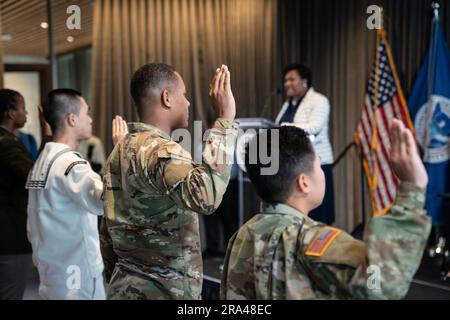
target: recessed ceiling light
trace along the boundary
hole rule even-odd
[[[41,22],[40,27],[44,29],[47,29],[49,26],[47,22]]]
[[[75,41],[75,38],[72,36],[68,36],[67,39],[67,41],[71,43]]]

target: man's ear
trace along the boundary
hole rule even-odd
[[[311,191],[311,183],[309,178],[308,175],[304,174],[305,173],[301,173],[297,176],[296,181],[296,186],[300,192],[301,192],[305,194],[309,194]]]
[[[9,119],[13,119],[15,118],[16,110],[13,108],[9,108],[6,113],[6,117]]]
[[[76,120],[76,115],[74,113],[70,113],[66,119],[67,122],[69,126],[74,127],[76,124],[77,118]]]
[[[166,89],[164,89],[161,94],[161,98],[163,106],[164,106],[169,109],[170,108],[172,107],[171,102],[170,94],[168,90]]]

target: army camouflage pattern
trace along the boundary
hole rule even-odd
[[[410,283],[420,263],[431,228],[430,219],[423,210],[425,199],[425,191],[410,184],[401,182],[394,205],[386,215],[372,219],[367,228],[364,242],[355,239],[345,232],[340,231],[321,256],[307,255],[311,243],[316,240],[327,226],[314,221],[286,204],[264,205],[262,213],[256,215],[242,227],[230,240],[225,260],[221,286],[221,299],[401,299],[407,294]],[[371,277],[373,271],[367,272],[367,267],[376,265],[380,268],[378,287]]]
[[[107,295],[107,299],[200,299],[202,284],[202,264],[199,231],[198,214],[212,214],[219,205],[226,190],[230,175],[237,132],[237,123],[223,119],[217,119],[205,142],[201,165],[194,164],[191,155],[165,133],[155,127],[141,123],[129,123],[129,134],[116,145],[105,165],[104,186],[105,217],[101,227],[101,247],[105,265],[106,277],[110,280]]]

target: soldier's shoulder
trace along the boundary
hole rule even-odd
[[[347,265],[355,267],[361,263],[366,255],[366,250],[363,242],[354,238],[346,232],[338,228],[319,223],[307,223],[303,229],[300,249],[303,257],[313,262],[321,262]]]
[[[157,131],[149,130],[149,131],[137,133],[130,136],[131,141],[135,143],[137,153],[144,153],[148,156],[153,156],[159,159],[174,159],[191,162],[192,160],[191,154],[187,151],[178,143],[173,140],[160,136]]]
[[[193,167],[193,162],[190,153],[183,149],[180,144],[172,140],[162,136],[156,131],[149,130],[130,137],[126,148],[128,154],[128,158],[132,159],[137,162],[144,172],[148,172],[149,178],[163,190],[169,190],[175,187],[186,178]]]
[[[252,238],[253,240],[268,241],[272,238],[274,234],[278,234],[286,240],[291,237],[295,242],[300,231],[302,223],[301,219],[296,219],[291,216],[287,215],[270,214],[258,213],[251,219],[247,223],[242,226],[238,236],[244,236]]]
[[[169,158],[175,160],[179,160],[183,162],[189,162],[189,164],[192,160],[192,157],[190,153],[186,150],[179,144],[176,142],[172,140],[167,140],[166,142],[161,144],[158,148],[157,150],[158,158]]]
[[[273,231],[277,227],[280,220],[276,215],[270,215],[262,213],[257,213],[248,221],[241,227],[241,229],[256,235],[269,233]]]
[[[264,217],[261,213],[257,213],[237,230],[234,234],[230,243],[234,243],[234,246],[239,245],[244,242],[252,242],[263,239],[269,235],[269,230],[263,227],[261,223]]]

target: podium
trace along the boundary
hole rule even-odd
[[[234,160],[231,176],[231,179],[237,179],[238,219],[238,227],[243,226],[245,217],[244,206],[245,197],[244,186],[246,182],[250,183],[250,179],[246,176],[245,161],[245,148],[248,143],[255,135],[259,129],[269,129],[279,127],[273,122],[264,118],[239,118],[235,121],[239,124],[239,133],[236,144]]]
[[[268,129],[278,127],[274,123],[267,119],[263,118],[239,118],[235,120],[239,125],[239,132],[235,150],[229,185],[226,194],[233,195],[231,199],[227,199],[227,206],[231,214],[235,215],[236,208],[238,211],[238,219],[236,227],[238,228],[244,224],[245,216],[245,184],[251,187],[251,183],[246,175],[245,164],[245,149],[246,145],[259,129]],[[203,261],[204,263],[204,275],[202,293],[202,300],[218,300],[220,297],[219,293],[220,289],[221,267],[224,259],[210,258],[205,257]],[[238,205],[235,207],[236,201]]]

